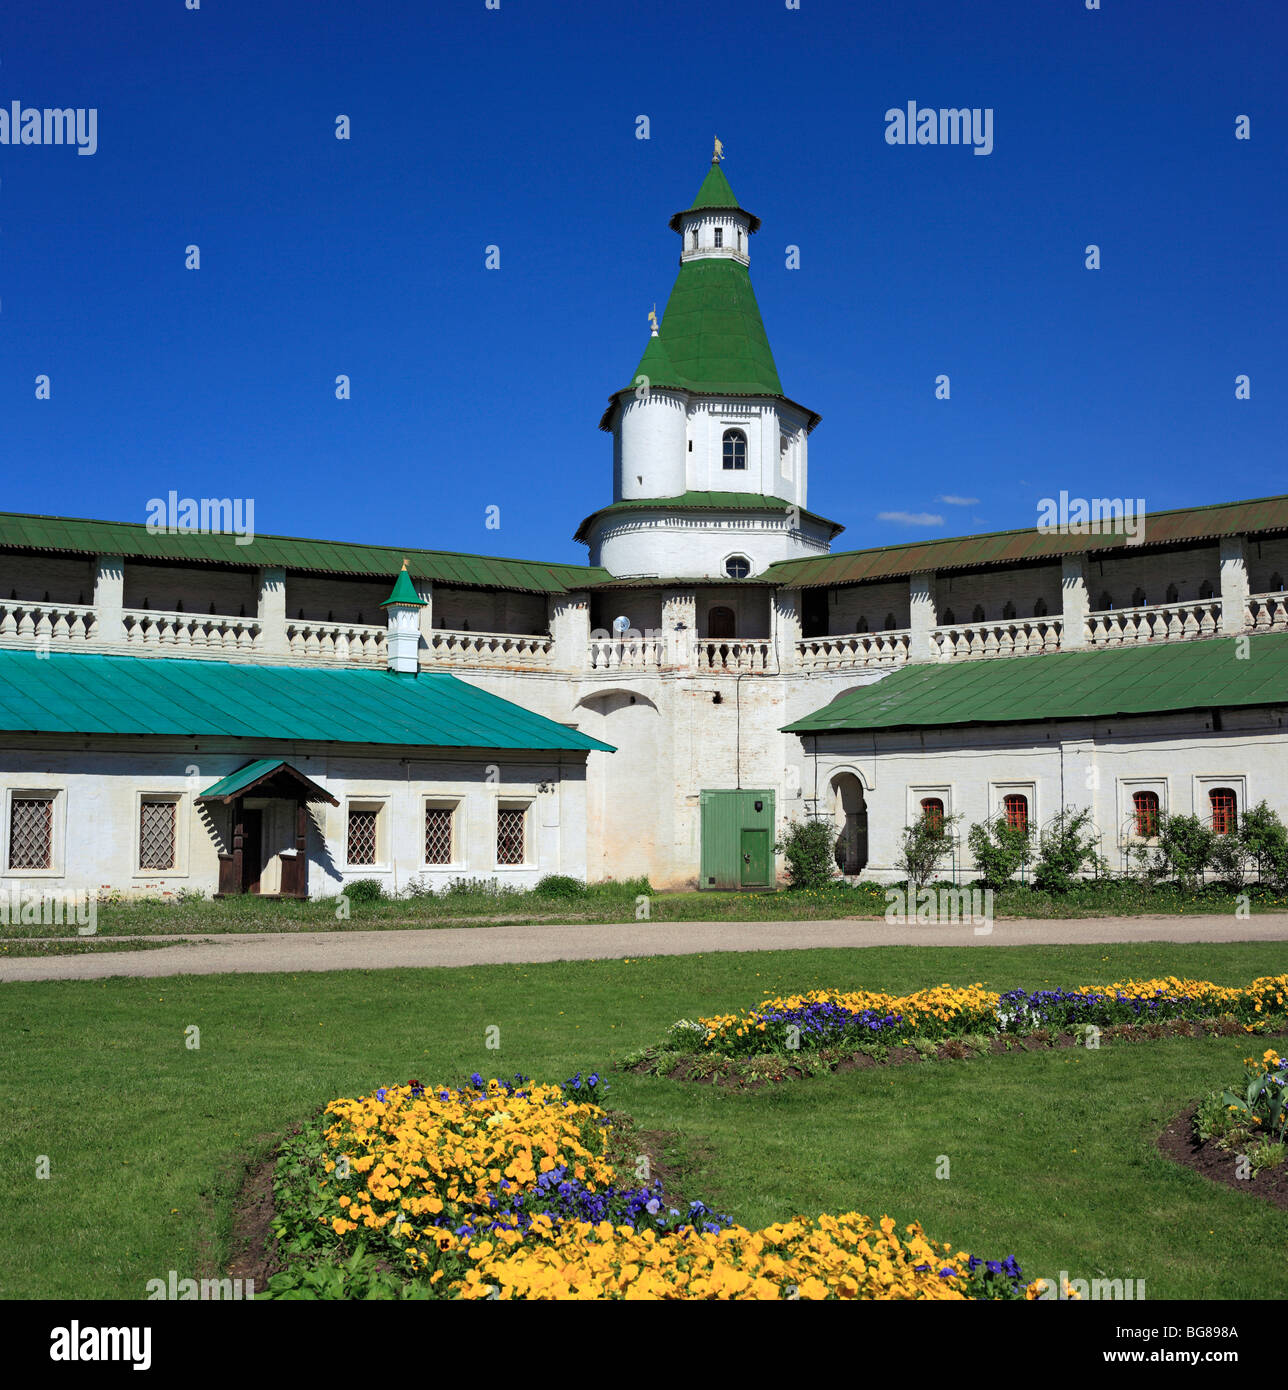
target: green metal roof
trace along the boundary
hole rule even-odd
[[[198,796],[196,800],[229,800],[259,785],[279,783],[292,786],[307,801],[340,805],[336,798],[288,762],[281,759],[258,759],[220,779]]]
[[[814,734],[854,730],[905,729],[1111,717],[1224,707],[1288,704],[1288,633],[1248,637],[1248,657],[1238,657],[1239,638],[1217,638],[1028,657],[907,665],[870,685],[849,692],[812,714],[785,727],[785,731]]]
[[[445,673],[398,674],[386,670],[292,667],[162,658],[68,654],[42,656],[30,651],[0,650],[0,729],[9,732],[180,736],[392,745],[408,747],[614,751],[609,746]]]
[[[380,604],[381,608],[396,605],[427,607],[426,601],[420,597],[413,584],[409,572],[405,568],[400,570],[389,597]]]
[[[0,513],[0,547],[65,553],[112,554],[130,558],[185,563],[208,563],[245,568],[276,568],[359,577],[384,578],[398,570],[405,556],[409,560],[411,577],[447,585],[544,593],[562,593],[583,588],[588,581],[609,577],[606,571],[593,567],[435,551],[257,534],[249,544],[238,545],[233,534],[150,532],[145,524]]]
[[[752,511],[767,511],[782,514],[792,510],[794,505],[781,498],[740,491],[705,491],[691,490],[675,497],[646,499],[628,499],[609,504],[588,516],[580,524],[573,539],[584,542],[588,541],[591,525],[600,517],[617,513],[645,510]],[[802,517],[832,528],[833,536],[845,529],[842,525],[803,509],[799,509]],[[588,587],[598,587],[606,581],[598,581]]]
[[[741,207],[735,196],[719,161],[713,159],[696,198],[689,208],[673,215],[669,222],[671,229],[680,231],[685,213],[704,210],[734,210],[742,212],[749,219],[751,232],[757,232],[762,220]]]
[[[1130,545],[1124,534],[1076,535],[1030,528],[940,539],[777,562],[767,568],[764,576],[785,587],[829,587],[935,571],[946,571],[1057,558],[1069,554],[1126,549],[1127,553],[1189,541],[1216,540],[1223,536],[1288,530],[1288,495],[1144,514],[1144,541]]]

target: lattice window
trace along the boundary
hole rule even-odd
[[[1028,814],[1028,802],[1027,797],[1021,794],[1007,794],[1003,800],[1004,815],[1006,823],[1009,827],[1027,832],[1029,823]]]
[[[1135,830],[1136,836],[1143,839],[1150,839],[1157,836],[1160,810],[1160,799],[1158,793],[1153,791],[1136,791],[1132,796]]]
[[[425,839],[425,863],[430,864],[449,864],[453,862],[453,810],[448,808],[430,806],[426,808]]]
[[[9,854],[9,868],[14,869],[52,869],[53,819],[53,800],[48,797],[15,797],[11,800]]]
[[[347,863],[357,865],[377,863],[377,832],[379,811],[375,809],[360,809],[351,807],[349,811],[347,842]]]
[[[503,865],[518,865],[525,863],[525,823],[526,813],[524,808],[507,808],[503,807],[498,809],[497,834],[497,863]]]
[[[139,870],[167,870],[175,868],[176,844],[176,802],[168,800],[141,800],[140,821]]]
[[[723,433],[723,469],[728,470],[747,470],[747,442],[745,434],[740,429],[729,429]]]
[[[937,830],[941,830],[944,822],[944,803],[940,798],[929,797],[921,800],[920,804],[923,820],[931,827]]]
[[[1209,791],[1209,800],[1211,811],[1211,828],[1215,834],[1224,835],[1234,833],[1237,828],[1237,799],[1234,791],[1228,788],[1215,788]]]

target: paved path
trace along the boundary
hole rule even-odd
[[[160,977],[185,974],[258,973],[459,966],[735,951],[890,946],[983,946],[1097,944],[1162,941],[1177,942],[1288,941],[1287,912],[1236,920],[1227,914],[1186,917],[1153,916],[996,922],[988,934],[977,934],[971,926],[892,926],[879,919],[748,923],[706,922],[552,925],[196,936],[176,938],[174,947],[54,958],[22,957],[0,960],[0,982],[105,978],[113,976]]]

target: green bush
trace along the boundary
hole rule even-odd
[[[1080,881],[1083,873],[1098,867],[1098,842],[1092,826],[1091,809],[1065,807],[1040,834],[1038,856],[1033,878],[1034,888],[1056,894],[1067,893]]]
[[[351,880],[343,890],[351,903],[366,903],[380,901],[385,897],[384,886],[380,880],[372,878]]]
[[[922,814],[903,829],[900,849],[895,861],[895,868],[903,872],[910,891],[914,892],[933,877],[952,850],[952,827],[960,820],[960,816],[933,819]]]
[[[1277,813],[1263,800],[1245,813],[1239,827],[1239,839],[1249,858],[1256,865],[1259,880],[1288,887],[1288,830]]]
[[[1020,868],[1029,862],[1032,854],[1032,842],[1028,831],[1008,824],[1005,816],[998,816],[994,821],[973,824],[968,833],[968,843],[984,885],[995,890],[1004,888]]]
[[[1204,873],[1212,863],[1218,836],[1195,815],[1165,815],[1159,821],[1158,848],[1165,871],[1186,886],[1191,888],[1202,882]]]
[[[835,857],[836,830],[829,820],[815,818],[791,822],[775,845],[775,852],[783,855],[787,862],[787,872],[791,889],[805,889],[826,886],[837,872]]]
[[[537,884],[534,891],[538,896],[564,900],[584,898],[589,894],[585,883],[569,875],[552,874],[543,877]]]

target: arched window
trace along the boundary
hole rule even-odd
[[[1175,603],[1179,601],[1179,591],[1178,587],[1174,582],[1167,586],[1165,597],[1165,602],[1170,603]]]
[[[721,249],[723,245],[723,228],[717,226],[714,230],[714,246]]]
[[[707,638],[721,640],[734,638],[736,625],[734,610],[724,606],[715,606],[708,610],[707,625]]]
[[[1099,606],[1100,611],[1111,611],[1114,606],[1112,596],[1108,591],[1103,591],[1100,597]]]
[[[865,616],[859,618],[856,628],[856,631],[860,633],[865,633],[869,631],[869,626],[867,618]]]
[[[740,429],[727,429],[723,435],[723,469],[728,470],[745,470],[747,465],[747,442],[745,434]]]
[[[1214,598],[1214,587],[1211,581],[1204,580],[1200,586],[1199,591],[1199,598],[1202,600],[1208,600]]]
[[[746,556],[735,555],[728,558],[725,563],[725,572],[728,577],[737,579],[746,578],[750,572],[750,561]]]
[[[1003,799],[1003,811],[1006,823],[1009,827],[1027,832],[1029,827],[1028,799],[1024,794],[1008,794]]]
[[[920,806],[923,820],[930,826],[938,830],[942,830],[944,821],[944,804],[940,798],[931,797],[921,799]]]
[[[884,630],[891,631],[896,629],[896,621],[893,613],[888,613],[884,623]]]
[[[943,625],[951,625],[955,624],[956,620],[954,612],[950,607],[944,610],[941,621]]]
[[[977,623],[985,621],[985,611],[983,605],[977,604],[974,608],[972,615],[972,621]]]
[[[1016,616],[1016,608],[1014,603],[1008,600],[1003,609],[1002,614],[1003,620],[1013,620]]]
[[[1157,836],[1160,810],[1160,800],[1158,792],[1144,790],[1133,793],[1134,834],[1141,839],[1151,839]]]
[[[1211,828],[1214,833],[1221,835],[1232,834],[1237,830],[1237,799],[1233,790],[1228,788],[1213,788],[1208,792],[1211,811]]]
[[[1033,614],[1034,617],[1044,617],[1048,615],[1048,607],[1046,601],[1042,598],[1038,598],[1034,605]]]
[[[1278,573],[1273,573],[1270,579],[1270,590],[1282,592],[1284,589],[1284,581],[1282,575]]]
[[[1147,597],[1143,588],[1137,587],[1132,596],[1132,607],[1144,607],[1147,603]]]
[[[693,228],[691,232],[691,250],[698,250],[699,238],[699,233],[697,228]]]

